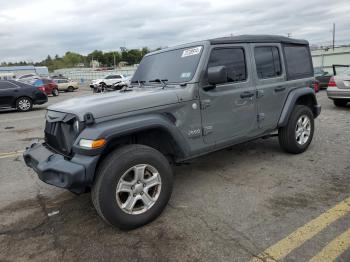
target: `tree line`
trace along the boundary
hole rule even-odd
[[[113,51],[105,52],[98,50],[93,51],[87,55],[83,55],[73,52],[66,52],[61,58],[58,54],[52,57],[48,54],[47,58],[39,62],[34,63],[23,61],[13,63],[11,62],[5,62],[1,63],[1,66],[19,66],[28,65],[43,66],[47,66],[50,72],[56,69],[65,68],[75,67],[79,66],[90,67],[92,60],[97,60],[100,64],[101,67],[112,67],[119,64],[121,62],[125,62],[130,65],[137,64],[139,63],[144,55],[151,51],[146,47],[140,49],[132,49],[128,50],[124,49],[120,51]],[[155,49],[159,50],[160,48]]]

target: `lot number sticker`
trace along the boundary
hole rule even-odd
[[[188,49],[185,49],[183,52],[181,57],[183,58],[186,57],[190,56],[197,55],[200,53],[202,47],[200,46],[192,48]]]

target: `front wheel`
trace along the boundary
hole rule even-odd
[[[128,145],[114,151],[107,156],[99,166],[92,189],[92,201],[99,215],[107,222],[123,230],[128,230],[136,228],[146,224],[152,221],[159,216],[165,207],[171,195],[173,184],[173,179],[172,170],[167,159],[158,151],[150,147],[142,145]]]
[[[294,109],[286,126],[279,129],[279,142],[281,147],[287,152],[295,154],[302,153],[307,149],[311,142],[313,137],[314,131],[314,117],[312,112],[310,108],[306,106],[302,105],[297,105]]]

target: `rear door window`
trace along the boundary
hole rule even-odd
[[[310,52],[309,47],[306,45],[284,45],[284,51],[286,63],[287,75],[289,80],[305,78],[306,77],[313,77],[313,69]]]
[[[281,62],[279,51],[277,47],[271,46],[263,46],[259,47],[255,47],[254,54],[258,78],[263,79],[276,77],[281,76],[282,73]]]

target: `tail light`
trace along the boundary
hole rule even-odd
[[[337,86],[333,76],[332,76],[329,81],[328,86],[329,87],[336,87]]]
[[[43,92],[45,92],[45,87],[43,86],[41,86],[36,89]]]
[[[319,83],[320,82],[317,81],[313,82],[312,86],[315,92],[318,92],[319,90]]]

